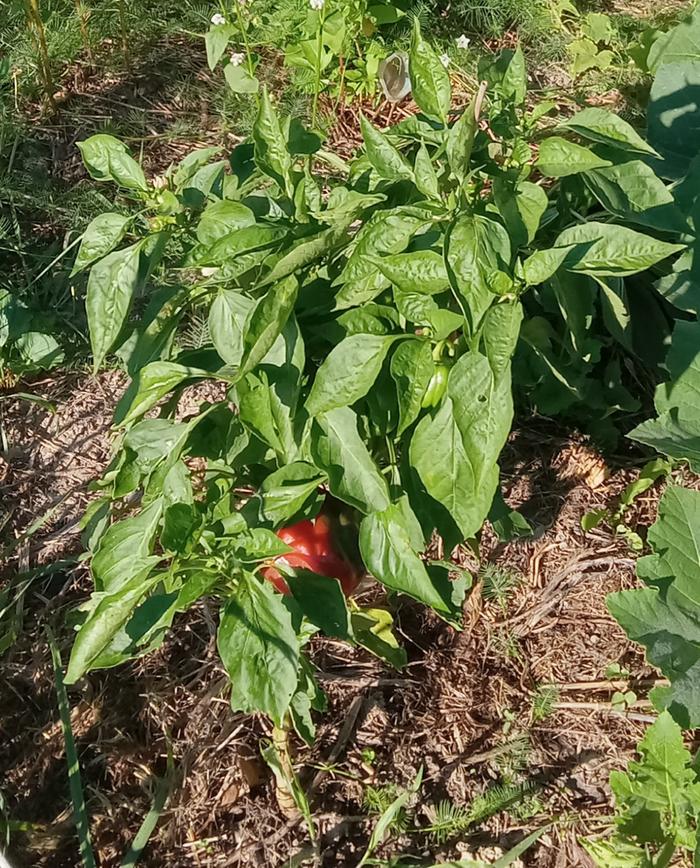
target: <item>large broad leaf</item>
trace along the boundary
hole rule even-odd
[[[240,202],[228,200],[222,200],[208,204],[201,216],[196,231],[197,240],[204,245],[211,245],[219,239],[235,231],[255,224],[255,216],[251,210]]]
[[[154,537],[162,514],[162,502],[157,500],[134,516],[120,521],[110,526],[103,536],[92,560],[91,568],[96,591],[113,592],[118,590],[135,576],[142,574],[159,559],[151,555]]]
[[[262,483],[260,490],[262,517],[277,527],[305,518],[313,517],[317,512],[321,502],[319,487],[324,480],[324,476],[311,464],[300,460],[286,465],[270,474]]]
[[[336,308],[340,310],[355,306],[371,300],[389,285],[389,281],[377,266],[377,259],[387,255],[400,253],[405,250],[414,235],[430,225],[432,221],[430,217],[415,213],[414,209],[398,208],[390,211],[380,211],[373,215],[358,233],[354,247],[336,283],[343,284],[336,295]]]
[[[139,281],[139,269],[142,244],[138,243],[127,248],[112,253],[106,256],[92,268],[88,282],[86,304],[93,357],[93,364],[95,371],[99,368],[108,352],[112,349],[126,321],[131,305],[133,296]]]
[[[261,170],[274,179],[289,198],[293,198],[294,187],[291,176],[292,160],[286,146],[286,140],[282,132],[278,116],[271,102],[266,87],[260,96],[258,113],[254,123],[252,132],[255,149],[256,162]]]
[[[68,684],[74,683],[80,678],[94,665],[102,667],[116,664],[124,659],[123,654],[107,654],[107,659],[101,659],[129,620],[137,607],[151,588],[162,578],[159,574],[148,577],[149,567],[134,576],[128,581],[112,592],[100,592],[93,594],[90,603],[91,608],[86,619],[79,629],[72,651],[65,679]],[[124,636],[121,646],[130,645],[128,636]]]
[[[413,252],[390,255],[377,259],[377,266],[393,285],[406,292],[410,291],[430,294],[442,292],[448,287],[449,281],[443,257],[433,250],[421,250]]]
[[[563,260],[564,267],[570,270],[600,276],[628,276],[644,270],[685,249],[685,245],[665,242],[623,226],[591,221],[564,230],[558,237],[552,250],[542,252],[554,256],[563,248],[572,247]]]
[[[118,213],[104,213],[93,219],[83,234],[81,242],[71,273],[71,277],[75,275],[113,250],[122,239],[132,218]]]
[[[696,109],[700,103],[700,57],[691,61],[663,64],[656,76],[652,86],[648,111],[648,139],[664,159],[658,170],[666,177],[679,178],[686,174],[694,157],[700,152],[700,112]]]
[[[540,186],[528,181],[520,181],[514,184],[507,182],[500,178],[495,178],[493,187],[495,203],[510,235],[512,245],[514,249],[531,243],[534,239],[540,226],[540,222],[548,206],[548,199],[545,190]]]
[[[365,145],[365,152],[370,163],[380,178],[391,181],[413,180],[413,172],[403,156],[385,136],[371,125],[362,114],[360,119],[361,130]]]
[[[494,91],[507,101],[513,101],[517,105],[523,105],[527,92],[527,70],[522,50],[519,45],[515,50],[509,49],[502,50],[497,56],[485,55],[480,58],[478,66],[479,79],[488,81],[490,91]]]
[[[480,215],[464,214],[455,221],[446,238],[445,259],[451,285],[458,299],[465,309],[472,333],[476,332],[486,311],[494,299],[494,278],[498,272],[507,274],[509,270],[511,253],[509,236],[504,227],[493,219]]]
[[[489,511],[498,483],[499,474],[497,460],[509,432],[513,413],[509,368],[497,379],[486,356],[473,352],[461,357],[449,373],[448,396],[434,415],[425,417],[418,423],[410,443],[410,459],[428,493],[448,510],[465,538],[475,536]]]
[[[587,185],[605,208],[615,215],[645,226],[667,232],[683,232],[684,222],[682,216],[674,204],[674,198],[671,192],[646,163],[640,160],[631,160],[618,165],[595,169],[585,172],[584,179]]]
[[[696,321],[678,321],[675,326],[672,343],[666,361],[670,381],[658,387],[655,398],[656,408],[660,415],[656,420],[650,420],[641,424],[627,435],[632,439],[644,443],[677,460],[687,459],[696,472],[700,470],[700,414],[697,397],[700,392],[700,324]]]
[[[97,180],[105,181],[110,180],[127,189],[145,192],[148,188],[143,171],[139,165],[130,155],[128,149],[121,141],[107,134],[97,134],[78,144],[85,165],[91,176]]]
[[[561,125],[594,142],[644,154],[656,155],[654,148],[643,139],[632,126],[618,115],[606,109],[591,107],[582,110]]]
[[[451,103],[451,87],[448,73],[435,51],[421,36],[419,18],[415,16],[410,49],[410,73],[413,97],[423,113],[436,120],[445,124]]]
[[[696,9],[692,15],[672,28],[668,33],[657,38],[651,47],[648,57],[648,67],[654,74],[665,64],[678,64],[700,60],[700,9]]]
[[[369,391],[380,372],[388,351],[395,339],[393,336],[381,336],[369,334],[356,334],[347,337],[334,347],[317,372],[306,406],[308,413],[314,416],[332,409],[352,405]]]
[[[421,411],[422,402],[435,369],[430,342],[416,339],[401,342],[392,355],[390,366],[391,375],[396,384],[399,413],[399,424],[397,430],[398,437],[416,421]]]
[[[276,593],[270,583],[261,582],[251,575],[243,574],[236,594],[230,598],[222,612],[217,639],[218,650],[231,682],[231,704],[234,710],[245,712],[261,712],[268,715],[277,726],[282,726],[293,695],[297,687],[300,656],[298,639],[293,628],[291,615],[280,594]]]
[[[364,562],[371,573],[383,584],[392,590],[406,594],[430,606],[450,621],[459,622],[461,613],[461,605],[465,587],[450,581],[445,570],[431,576],[412,544],[412,534],[406,523],[404,509],[393,503],[382,511],[368,515],[362,521],[360,529],[360,548]]]
[[[235,26],[230,23],[223,23],[223,24],[212,26],[205,35],[205,45],[208,65],[210,70],[214,70],[223,56],[228,46],[229,42],[236,32]]]
[[[655,690],[652,698],[659,707],[666,708],[683,727],[693,727],[700,724],[700,492],[671,485],[660,500],[658,522],[650,529],[648,539],[655,553],[640,560],[638,566],[639,575],[653,586],[609,595],[607,601],[608,607],[630,638],[644,645],[650,662],[659,668],[671,681],[670,687]]]
[[[295,575],[285,576],[285,580],[302,611],[309,621],[328,636],[348,640],[352,639],[352,630],[350,622],[350,613],[339,581],[335,578],[322,576],[304,569],[295,569]]]
[[[469,175],[471,158],[478,127],[476,116],[476,97],[469,104],[455,123],[450,129],[447,137],[446,150],[448,161],[452,173],[461,183]]]
[[[556,178],[564,177],[593,169],[611,165],[610,161],[600,157],[588,148],[560,137],[552,136],[545,139],[540,145],[538,157],[535,165],[543,175]]]
[[[335,496],[365,513],[384,510],[389,504],[388,486],[369,453],[357,430],[357,416],[348,406],[326,412],[315,419],[311,430],[310,449],[314,464],[328,476],[330,490]]]
[[[260,299],[252,310],[246,323],[243,345],[243,354],[238,374],[240,379],[261,363],[273,346],[282,332],[293,311],[298,291],[298,282],[295,276],[290,275],[270,290]]]
[[[156,361],[147,365],[139,371],[131,385],[119,403],[115,412],[115,423],[123,425],[129,424],[142,416],[175,388],[186,381],[210,376],[207,371],[171,362]]]
[[[226,363],[235,366],[239,366],[243,355],[244,343],[244,331],[247,318],[254,305],[254,301],[235,290],[220,288],[210,308],[208,321],[211,338],[218,353]]]

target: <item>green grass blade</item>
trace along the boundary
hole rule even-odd
[[[122,860],[120,868],[133,868],[141,856],[152,834],[155,829],[172,790],[174,773],[174,764],[171,744],[168,740],[168,754],[166,776],[158,780],[151,808],[142,823],[131,845]]]
[[[59,650],[51,632],[47,631],[55,675],[55,685],[65,747],[68,769],[69,788],[73,807],[73,814],[76,830],[78,836],[80,852],[83,868],[97,868],[91,842],[89,830],[89,825],[83,791],[76,747],[71,724],[70,708],[63,678],[62,664]]]

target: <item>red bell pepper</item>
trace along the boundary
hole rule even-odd
[[[295,551],[276,558],[274,562],[307,569],[321,575],[339,580],[344,593],[347,597],[354,592],[360,582],[361,574],[357,568],[339,553],[334,544],[330,520],[324,515],[319,515],[314,521],[305,520],[286,528],[277,531],[277,536]],[[262,571],[263,576],[285,595],[290,593],[288,586],[279,570],[271,564]]]

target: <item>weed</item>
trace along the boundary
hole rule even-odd
[[[388,783],[377,787],[370,785],[366,786],[363,795],[363,806],[366,812],[371,815],[384,815],[401,794],[402,790],[395,783]],[[409,818],[405,805],[396,813],[391,822],[390,830],[397,834],[403,833],[409,827]]]
[[[482,570],[480,576],[482,583],[482,596],[484,600],[495,602],[504,614],[507,610],[508,604],[511,598],[523,581],[522,576],[515,571],[495,564],[486,564]]]
[[[540,685],[535,691],[532,696],[532,702],[530,714],[530,718],[533,725],[539,723],[552,714],[555,704],[559,697],[559,691],[557,687],[553,685]]]

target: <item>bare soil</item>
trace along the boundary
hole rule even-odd
[[[585,511],[611,504],[634,472],[639,458],[625,454],[610,468],[583,440],[540,421],[524,423],[513,435],[502,460],[507,500],[529,519],[535,534],[504,545],[486,528],[481,543],[482,564],[502,565],[517,581],[505,601],[487,599],[472,552],[456,551],[454,557],[475,570],[475,585],[465,608],[465,629],[458,633],[421,607],[403,599],[394,604],[398,631],[410,655],[405,671],[393,672],[368,655],[326,638],[314,641],[312,656],[329,699],[329,713],[318,717],[318,737],[311,750],[295,740],[296,768],[311,799],[324,866],[357,866],[377,818],[366,810],[367,787],[405,787],[423,769],[422,793],[409,812],[406,832],[392,835],[379,855],[420,857],[423,864],[469,854],[494,855],[532,830],[556,821],[522,860],[524,865],[548,868],[588,864],[578,836],[604,830],[610,811],[608,774],[628,759],[652,714],[646,696],[656,677],[605,609],[605,594],[634,584],[634,556],[622,540],[603,528],[584,535],[579,524]],[[216,606],[203,603],[179,622],[161,649],[146,659],[118,669],[91,674],[69,694],[95,851],[103,868],[117,865],[149,808],[157,778],[165,774],[170,744],[176,771],[168,802],[141,863],[147,866],[278,866],[309,843],[303,823],[279,806],[273,778],[258,754],[261,741],[271,736],[263,719],[231,712],[215,647]],[[1,404],[6,444],[1,487],[6,539],[20,540],[6,561],[6,581],[34,575],[24,598],[24,629],[4,658],[0,678],[1,723],[0,776],[10,818],[30,825],[13,836],[9,854],[16,868],[76,868],[80,864],[68,797],[67,771],[45,630],[51,624],[66,660],[72,637],[66,618],[91,588],[86,568],[76,557],[80,551],[78,519],[90,497],[87,487],[109,461],[109,418],[124,381],[115,371],[96,378],[76,371],[30,386],[57,404],[55,414],[21,401]],[[527,785],[527,796],[476,828],[441,841],[419,830],[432,824],[436,805],[446,800],[461,808],[498,783]],[[641,533],[653,520],[659,490],[652,490],[638,500],[626,520]],[[630,689],[639,697],[630,708],[619,712],[610,705],[614,691]],[[631,671],[629,679],[609,680],[604,672],[611,662]],[[58,560],[61,569],[45,576],[35,571]],[[363,593],[365,602],[382,594],[371,584]],[[555,686],[542,707],[543,688]]]

